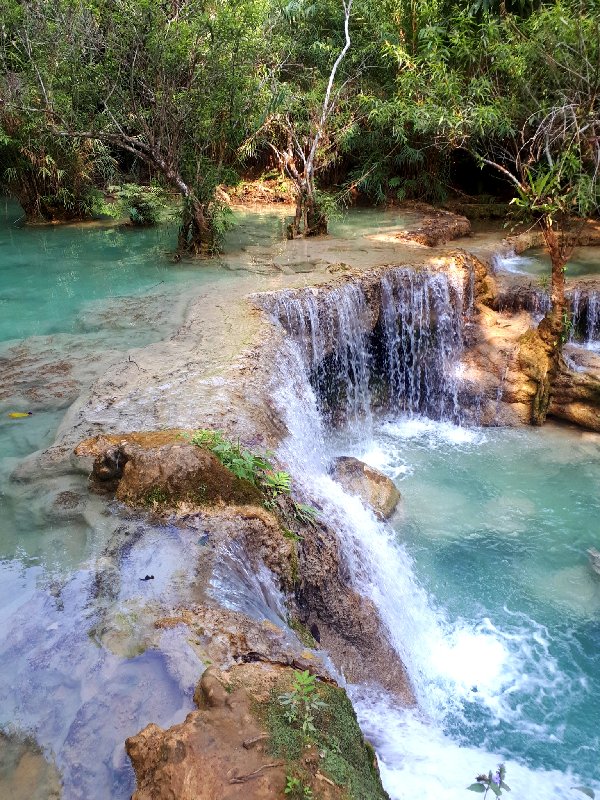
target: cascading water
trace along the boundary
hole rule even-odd
[[[458,419],[456,370],[462,349],[463,336],[462,321],[463,304],[462,287],[453,285],[446,275],[438,273],[419,273],[406,269],[389,271],[381,280],[381,321],[383,349],[383,374],[390,387],[390,407],[393,411],[411,414],[423,414],[439,419]]]
[[[275,296],[275,304],[271,310],[300,346],[313,383],[318,389],[321,413],[326,413],[328,409],[343,409],[347,419],[356,422],[370,418],[371,408],[371,398],[369,389],[371,356],[369,350],[367,326],[370,313],[364,292],[359,284],[348,284],[327,293],[326,306],[319,302],[318,296],[311,290],[297,293],[283,292]]]
[[[572,320],[570,339],[572,343],[580,342],[590,349],[595,349],[600,343],[600,292],[592,290],[588,291],[576,289],[571,294]]]
[[[510,780],[515,796],[552,800],[568,797],[573,784],[590,782],[571,775],[577,764],[551,755],[552,742],[565,736],[562,729],[531,720],[527,710],[538,703],[553,720],[555,712],[548,700],[562,691],[567,705],[586,696],[585,678],[576,668],[570,676],[561,671],[548,628],[522,612],[507,612],[499,628],[483,609],[467,620],[439,610],[415,575],[413,560],[393,529],[377,521],[356,497],[349,496],[326,472],[332,456],[350,451],[395,476],[409,476],[412,467],[403,465],[403,452],[422,452],[425,465],[438,450],[453,453],[451,470],[440,486],[455,480],[462,485],[462,456],[476,461],[490,435],[451,424],[457,413],[455,365],[462,348],[462,297],[445,275],[392,270],[371,293],[345,286],[331,294],[308,291],[288,294],[267,306],[291,335],[283,355],[273,399],[286,420],[290,436],[278,451],[281,459],[302,484],[304,491],[321,507],[324,520],[338,533],[346,567],[355,587],[374,602],[390,641],[407,667],[419,705],[417,710],[398,707],[393,698],[373,686],[348,686],[362,727],[378,751],[384,783],[393,800],[442,796],[458,800],[475,775],[508,757]],[[361,376],[361,406],[352,405],[347,427],[334,433],[323,426],[322,411],[332,414],[322,395],[328,358],[337,380],[348,388],[337,396],[354,398],[356,376]],[[380,381],[386,386],[388,422],[364,429],[365,394],[374,406],[382,406]],[[454,508],[441,496],[438,509],[435,484],[426,484],[420,508],[452,518]],[[482,505],[476,469],[464,484],[474,490],[467,506],[458,508],[455,516],[469,526],[469,511]],[[534,736],[544,755],[519,750],[518,736],[526,743]],[[406,537],[414,524],[405,519],[399,529]],[[491,476],[500,457],[491,451]],[[336,334],[340,336],[342,352],[335,352]],[[356,321],[375,320],[361,330]],[[496,577],[492,568],[489,579],[492,590]],[[389,421],[392,412],[407,413]],[[460,564],[461,583],[467,575]],[[380,303],[373,314],[373,297]],[[496,519],[497,509],[487,513]]]
[[[267,308],[298,344],[318,400],[319,410],[328,419],[338,421],[340,414],[345,422],[369,429],[373,405],[394,413],[423,414],[439,419],[459,420],[457,371],[463,344],[463,290],[461,282],[451,280],[447,274],[398,268],[388,271],[368,293],[360,283],[352,283],[324,292],[309,289],[298,292],[282,292],[264,301]]]

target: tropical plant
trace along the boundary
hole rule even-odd
[[[289,724],[298,723],[304,736],[308,738],[315,732],[314,719],[317,711],[326,707],[326,703],[320,699],[318,690],[316,677],[306,670],[302,672],[296,671],[291,691],[278,696],[280,704],[285,707],[285,715]]]
[[[500,797],[504,791],[511,792],[510,787],[505,783],[504,779],[506,775],[506,770],[505,765],[500,763],[495,772],[489,771],[488,775],[482,774],[476,777],[476,782],[467,787],[470,791],[484,794],[484,800],[487,796],[488,792],[492,792],[496,797]]]

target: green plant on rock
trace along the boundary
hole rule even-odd
[[[246,480],[255,485],[260,485],[263,478],[263,473],[275,471],[267,456],[258,455],[241,446],[239,440],[235,443],[225,438],[222,431],[203,429],[195,432],[190,439],[191,443],[209,450],[218,458],[220,462],[239,478]]]
[[[169,500],[168,496],[165,490],[160,487],[156,486],[149,490],[146,496],[146,501],[147,505],[152,506],[156,506],[164,504]]]
[[[298,777],[287,775],[286,778],[286,785],[284,790],[284,794],[289,795],[294,800],[307,800],[313,797],[313,793],[311,788],[303,783]]]
[[[388,796],[382,787],[373,749],[363,738],[351,702],[342,688],[317,681],[309,676],[307,691],[301,690],[311,698],[320,700],[322,704],[315,707],[311,714],[315,730],[306,737],[300,723],[300,710],[297,720],[289,720],[291,703],[282,703],[282,697],[286,699],[291,695],[296,699],[296,706],[300,709],[299,700],[300,690],[292,685],[291,690],[282,696],[280,689],[275,688],[265,709],[264,723],[269,731],[269,751],[275,758],[284,760],[287,766],[287,774],[302,779],[304,759],[308,744],[316,750],[320,756],[319,771],[343,790],[344,796],[351,800],[385,800]]]
[[[285,708],[285,717],[290,724],[295,723],[299,724],[303,734],[307,739],[316,731],[314,720],[315,714],[318,710],[326,707],[326,703],[320,699],[315,676],[306,670],[302,672],[296,672],[291,691],[279,696],[279,701]]]
[[[223,465],[239,478],[248,481],[262,490],[266,496],[265,504],[267,508],[274,509],[278,496],[291,494],[291,477],[288,472],[276,470],[269,458],[269,453],[263,455],[254,453],[246,448],[242,447],[239,441],[233,442],[225,437],[220,430],[201,429],[194,432],[190,439],[191,443],[209,450],[216,456]]]
[[[485,799],[490,791],[497,797],[501,796],[503,791],[510,792],[510,787],[506,784],[504,780],[506,773],[505,764],[499,764],[495,773],[490,770],[487,775],[483,774],[476,777],[476,782],[467,787],[468,790],[478,793],[483,793]]]
[[[299,522],[306,525],[315,525],[318,517],[318,510],[311,506],[299,502],[293,501],[294,507],[294,515]]]

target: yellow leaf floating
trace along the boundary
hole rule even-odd
[[[9,417],[15,419],[25,418],[31,416],[33,412],[12,412],[8,414]]]

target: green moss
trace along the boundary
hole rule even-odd
[[[320,698],[326,705],[315,713],[315,731],[310,740],[322,755],[319,765],[320,771],[343,789],[349,800],[388,800],[388,796],[382,786],[375,760],[373,748],[364,741],[351,703],[343,689],[319,683],[318,688]],[[286,686],[273,690],[271,697],[261,715],[269,733],[269,748],[273,756],[286,762],[289,774],[298,776],[303,770],[301,759],[307,742],[298,724],[287,722],[279,696],[290,688]]]
[[[302,643],[307,647],[312,649],[319,646],[307,627],[298,620],[298,618],[291,616],[288,620],[288,625],[296,634]]]
[[[146,505],[151,506],[163,505],[167,503],[169,499],[168,494],[164,490],[159,487],[154,487],[145,495],[145,501]]]

